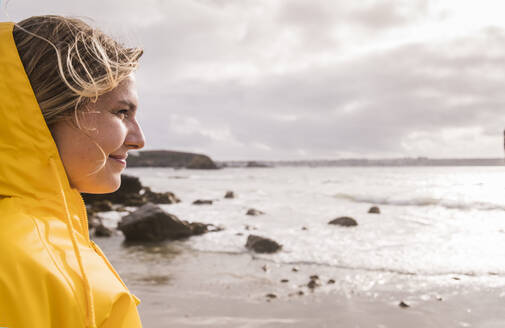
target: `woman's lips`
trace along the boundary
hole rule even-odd
[[[115,161],[125,166],[126,166],[126,160],[127,156],[123,156],[109,155],[109,159],[110,158]]]

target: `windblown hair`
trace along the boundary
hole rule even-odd
[[[143,53],[142,49],[125,47],[102,32],[79,19],[52,15],[30,17],[14,25],[13,35],[20,57],[45,120],[49,128],[56,122],[74,115],[78,126],[78,112],[90,102],[96,102],[98,97],[114,89],[137,68],[138,60]]]

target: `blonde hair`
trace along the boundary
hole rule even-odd
[[[85,107],[90,102],[96,102],[98,97],[114,89],[137,68],[138,60],[144,51],[139,48],[127,48],[97,29],[92,27],[80,19],[51,15],[30,17],[14,25],[13,35],[20,57],[25,69],[47,125],[50,127],[55,123],[74,114],[78,126],[77,115],[80,109]]]

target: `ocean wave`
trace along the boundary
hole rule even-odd
[[[340,199],[344,199],[352,202],[361,203],[368,203],[378,205],[407,206],[416,206],[420,207],[427,206],[440,206],[449,209],[472,210],[505,210],[505,204],[499,204],[476,201],[472,201],[452,200],[429,197],[422,197],[406,199],[378,196],[354,195],[343,193],[338,193],[333,197]]]

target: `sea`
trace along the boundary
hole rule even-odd
[[[220,231],[148,248],[123,246],[120,234],[111,240],[100,240],[99,244],[125,277],[137,288],[159,288],[152,285],[177,284],[178,276],[170,274],[180,262],[174,259],[190,254],[192,258],[228,258],[227,263],[248,257],[249,267],[255,263],[267,263],[269,268],[294,268],[308,268],[321,276],[322,293],[361,293],[373,298],[382,292],[401,292],[435,300],[440,290],[493,289],[499,291],[505,286],[505,168],[496,166],[440,167],[309,167],[229,168],[217,170],[194,170],[163,168],[130,168],[124,173],[139,177],[143,184],[158,192],[172,191],[182,202],[159,206],[183,220],[207,223],[224,228]],[[281,251],[273,254],[254,254],[244,247],[249,234],[270,238],[283,245]],[[222,268],[222,279],[243,279],[252,275],[249,269],[238,265],[231,274]],[[329,221],[342,216],[353,217],[359,224],[353,228],[329,225]],[[114,228],[125,213],[107,211],[103,215],[105,225]],[[266,214],[250,217],[245,213],[252,207]],[[196,199],[213,200],[213,205],[192,205]],[[287,289],[285,296],[301,288],[302,278],[297,285]],[[380,207],[380,214],[367,213],[372,206]],[[270,286],[282,298],[282,286]],[[329,287],[325,281],[331,276],[337,281]],[[233,191],[235,198],[224,198],[226,191]],[[212,277],[217,281],[221,278],[218,270]],[[199,285],[199,292],[207,287]],[[264,297],[264,289],[257,293]],[[257,276],[261,268],[255,267]]]

